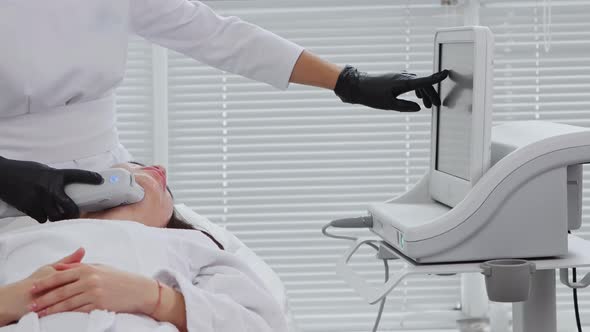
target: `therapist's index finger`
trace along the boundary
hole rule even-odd
[[[40,280],[34,282],[33,287],[30,292],[32,294],[36,294],[44,292],[67,284],[78,281],[80,278],[80,269],[70,269],[72,270],[59,271],[51,275]]]
[[[448,77],[450,71],[444,70],[429,76],[412,79],[408,81],[408,86],[411,91],[416,89],[428,87],[433,85],[439,83]]]

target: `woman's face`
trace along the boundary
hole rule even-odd
[[[80,218],[119,220],[127,220],[139,222],[145,225],[153,227],[165,227],[172,216],[173,210],[173,200],[166,187],[166,170],[160,166],[142,166],[130,163],[113,165],[113,168],[122,168],[127,170],[133,174],[137,183],[144,189],[145,193],[144,199],[137,203],[117,207],[103,211],[82,213]]]

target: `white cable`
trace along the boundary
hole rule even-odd
[[[384,308],[386,300],[386,297],[382,297],[384,298],[381,300],[378,312],[372,332],[377,332],[380,322]],[[386,259],[383,259],[385,270],[385,281],[386,283],[389,279],[389,267],[388,263]]]
[[[332,226],[332,223],[327,223],[329,224],[324,225],[322,229],[322,234],[326,236],[327,237],[339,239],[343,239],[348,240],[355,241],[359,238],[355,237],[339,235],[335,235],[327,232],[327,229]]]
[[[327,229],[333,226],[333,222],[330,222],[322,227],[322,234],[327,237],[338,239],[341,239],[353,241],[357,241],[359,239],[356,237],[341,235],[337,235],[330,233],[328,233]],[[377,316],[373,327],[372,332],[377,332],[381,319],[384,308],[386,301],[386,296],[380,302]],[[385,282],[389,281],[389,267],[387,259],[383,259],[385,274]],[[379,246],[373,243],[374,242],[381,242],[377,240],[371,242],[365,243],[370,246],[378,252],[379,252]],[[340,227],[343,228],[348,228],[346,227]]]
[[[326,236],[331,238],[348,240],[352,241],[356,241],[359,239],[356,237],[340,235],[336,235],[331,233],[326,232],[328,228],[332,227],[332,223],[328,223],[322,227],[322,234]],[[380,241],[374,240],[376,241],[369,242],[365,243],[370,246],[374,249],[378,251],[379,250],[378,246],[371,242],[378,242]]]

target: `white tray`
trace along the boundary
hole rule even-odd
[[[351,267],[347,264],[356,251],[363,245],[369,242],[379,242],[372,238],[359,238],[345,253],[337,262],[336,269],[337,273],[356,291],[366,300],[371,304],[376,303],[388,294],[406,277],[410,275],[421,274],[444,275],[462,273],[475,273],[483,271],[480,267],[481,262],[454,263],[448,264],[419,264],[406,258],[394,249],[388,246],[389,251],[393,254],[406,262],[402,268],[392,273],[387,282],[379,286],[373,286],[369,284],[357,274],[353,271]],[[568,235],[568,254],[559,257],[539,259],[528,259],[536,264],[536,270],[563,269],[590,266],[590,242],[573,235]]]

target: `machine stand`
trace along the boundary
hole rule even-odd
[[[373,304],[378,302],[385,297],[409,275],[442,275],[468,273],[482,273],[486,274],[488,269],[478,262],[471,262],[440,264],[418,264],[387,244],[371,238],[361,238],[354,243],[337,262],[336,271],[351,287],[369,303]],[[576,236],[568,235],[568,254],[558,257],[529,260],[535,264],[535,272],[530,274],[530,283],[523,287],[531,286],[527,301],[513,303],[513,332],[557,332],[556,294],[556,269],[560,269],[560,279],[567,286],[573,288],[582,288],[590,284],[590,273],[576,283],[569,281],[567,270],[574,267],[590,267],[590,242]],[[406,263],[399,269],[393,271],[387,282],[378,286],[370,284],[347,264],[359,247],[370,242],[380,242],[381,247],[380,258],[394,258],[395,256]],[[515,278],[513,282],[518,283],[519,278]]]
[[[515,303],[513,305],[513,332],[553,332],[557,331],[556,306],[556,284],[555,271],[554,269],[536,271],[531,277],[531,285],[529,297],[527,301]]]

